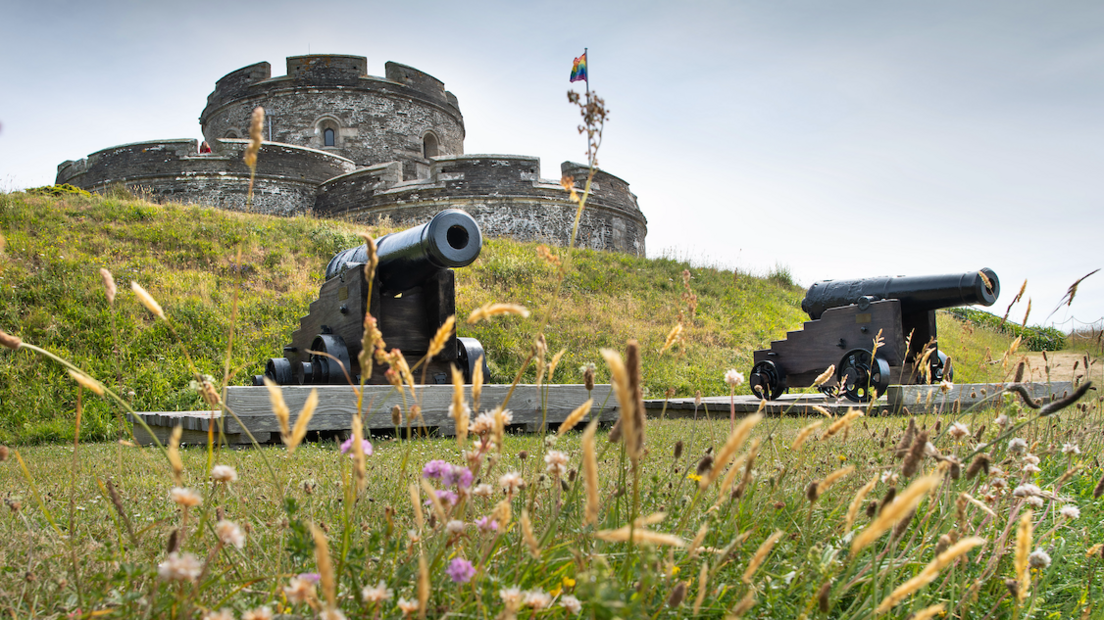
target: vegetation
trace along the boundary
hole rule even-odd
[[[1032,351],[1059,351],[1067,346],[1067,338],[1065,334],[1054,327],[1033,326],[1024,326],[1005,320],[989,312],[967,307],[952,308],[948,312],[960,319],[990,330],[1008,334],[1016,338],[1020,338],[1025,349]]]

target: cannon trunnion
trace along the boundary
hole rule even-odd
[[[835,374],[819,387],[825,392],[837,393],[857,402],[865,402],[885,392],[888,385],[920,383],[926,376],[933,384],[951,378],[953,371],[946,355],[938,350],[935,310],[970,304],[992,305],[999,295],[999,280],[991,269],[983,269],[977,272],[925,277],[889,277],[819,282],[811,285],[801,306],[810,317],[801,330],[788,333],[785,340],[771,342],[770,349],[756,351],[749,382],[753,392],[765,399],[776,399],[789,388],[810,387],[829,366],[836,365]],[[882,340],[875,351],[874,341],[880,332]],[[927,373],[921,372],[921,362],[928,364]]]
[[[285,357],[268,359],[264,375],[254,376],[254,384],[261,385],[265,376],[281,385],[340,384],[358,381],[363,371],[359,363],[366,313],[372,313],[388,349],[400,349],[411,365],[427,353],[431,339],[448,317],[455,314],[455,268],[473,263],[481,251],[482,238],[478,224],[465,212],[452,209],[441,212],[424,225],[381,237],[376,241],[378,264],[375,276],[370,283],[365,270],[368,257],[366,244],[337,253],[327,266],[325,283],[284,350]],[[428,383],[450,382],[449,366],[456,363],[469,382],[476,362],[485,355],[481,344],[473,338],[457,338],[454,330],[442,351],[427,362],[425,376]],[[366,384],[386,384],[385,368],[373,363],[371,374],[363,378]],[[484,376],[490,375],[483,360]]]

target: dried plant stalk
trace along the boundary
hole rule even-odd
[[[723,446],[718,452],[714,462],[713,468],[704,474],[699,482],[700,488],[704,489],[712,483],[747,439],[755,425],[764,418],[758,413],[745,417],[733,430]]]
[[[599,512],[600,497],[599,493],[598,466],[596,451],[596,441],[595,436],[599,420],[594,419],[587,427],[582,436],[583,467],[584,483],[586,494],[584,525],[588,525],[597,523]]]
[[[852,541],[851,556],[855,555],[911,513],[927,494],[942,482],[942,474],[932,474],[914,480],[907,488],[881,509],[876,519]]]
[[[780,530],[777,530],[761,544],[752,558],[749,562],[748,566],[741,578],[745,584],[750,584],[753,575],[766,559],[774,545],[784,532]]]

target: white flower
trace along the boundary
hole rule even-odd
[[[477,497],[485,498],[489,498],[493,493],[493,488],[490,484],[482,483],[473,488],[472,494]]]
[[[266,606],[263,606],[244,612],[241,620],[273,620],[274,617],[272,609]]]
[[[1030,568],[1043,569],[1048,568],[1052,560],[1048,553],[1040,548],[1038,548],[1030,554],[1028,560]]]
[[[1009,452],[1015,454],[1019,454],[1025,452],[1027,448],[1027,443],[1024,439],[1016,437],[1010,440],[1008,447]]]
[[[538,589],[526,591],[524,594],[524,605],[533,609],[543,609],[549,607],[552,601],[551,596],[545,591]]]
[[[319,620],[346,620],[345,614],[338,609],[334,608],[335,609],[327,609],[322,611],[319,615]]]
[[[954,384],[950,381],[945,379],[940,382],[939,388],[941,392],[945,394],[952,390],[954,388]]]
[[[1042,508],[1044,505],[1044,501],[1042,497],[1038,496],[1030,496],[1025,499],[1025,503],[1030,506],[1037,508]]]
[[[492,431],[494,427],[494,419],[493,415],[487,412],[485,412],[478,415],[474,420],[471,426],[470,430],[473,434],[482,436]]]
[[[241,620],[273,620],[274,616],[272,609],[266,606],[263,606],[244,612]]]
[[[175,487],[170,490],[170,496],[174,502],[183,507],[193,507],[202,503],[202,498],[194,490],[184,488]]]
[[[397,602],[398,608],[403,612],[404,616],[409,616],[419,610],[419,602],[416,600],[410,600],[400,597]]]
[[[1042,471],[1038,466],[1031,463],[1028,463],[1023,466],[1023,471],[1026,473],[1038,473]]]
[[[365,586],[362,591],[362,597],[365,602],[374,603],[380,603],[384,601],[389,600],[393,597],[393,589],[387,588],[384,581],[380,580],[377,585],[373,587],[369,586]]]
[[[993,478],[990,482],[990,486],[995,489],[1002,489],[1007,488],[1008,484],[1004,478]]]
[[[1008,426],[1011,422],[1008,416],[1002,413],[995,419],[995,423],[999,426],[1003,428]]]
[[[1040,464],[1040,458],[1034,454],[1028,453],[1023,456],[1022,459],[1025,463],[1036,465]]]
[[[580,614],[582,607],[581,602],[575,596],[569,595],[565,595],[560,599],[559,604],[563,607],[570,613],[575,614]]]
[[[1034,496],[1041,494],[1041,489],[1036,485],[1028,483],[1029,484],[1018,485],[1013,491],[1013,496],[1017,497]]]
[[[951,436],[956,439],[960,439],[970,434],[967,426],[960,422],[955,422],[949,427],[948,431]]]
[[[568,456],[563,451],[551,450],[545,454],[545,461],[547,464],[547,471],[554,476],[562,476],[567,471]]]
[[[167,581],[195,581],[202,572],[202,566],[199,560],[193,554],[173,552],[169,554],[165,561],[158,565],[158,574],[161,579]]]
[[[285,595],[290,603],[294,605],[310,601],[316,598],[315,585],[311,581],[297,577],[294,577],[289,580],[289,585],[283,588]]]
[[[218,611],[210,611],[203,616],[203,620],[236,620],[232,610],[228,608],[224,608]]]
[[[231,482],[235,482],[239,479],[236,471],[233,467],[225,465],[217,465],[211,468],[211,477],[214,481],[227,483]]]
[[[729,369],[724,376],[725,381],[730,387],[734,388],[744,383],[744,375],[735,369]]]
[[[1064,442],[1062,450],[1063,454],[1069,455],[1071,456],[1080,454],[1081,452],[1077,444],[1065,443]]]
[[[520,608],[525,596],[517,586],[506,589],[500,589],[499,594],[507,609],[515,611]]]
[[[447,522],[446,526],[446,530],[449,534],[454,536],[457,535],[462,534],[465,528],[465,524],[463,521],[454,519]]]
[[[228,520],[220,520],[216,525],[216,533],[218,538],[223,544],[232,545],[239,549],[243,549],[245,542],[245,536],[241,529],[234,523]]]
[[[1080,511],[1078,507],[1074,505],[1065,505],[1060,509],[1059,513],[1063,516],[1069,519],[1075,519],[1080,517]]]
[[[516,472],[508,472],[500,477],[500,485],[509,496],[513,496],[524,484],[524,480],[520,474]]]

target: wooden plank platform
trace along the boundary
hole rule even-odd
[[[901,412],[902,408],[907,408],[914,413],[926,410],[933,412],[951,411],[956,400],[960,409],[965,409],[983,402],[1012,384],[998,383],[987,384],[956,384],[944,394],[938,385],[914,385],[890,386],[886,392],[890,410],[895,413]],[[1046,402],[1072,393],[1074,389],[1073,382],[1022,383],[1037,401]]]
[[[767,401],[762,410],[765,414],[822,415],[813,408],[814,406],[824,408],[834,415],[844,413],[851,408],[865,409],[868,405],[845,400],[830,399],[817,392],[816,394],[784,394],[777,400]],[[730,396],[703,396],[701,406],[697,408],[697,417],[704,418],[707,412],[710,418],[725,417],[730,415]],[[669,417],[695,417],[695,398],[677,398],[668,400],[665,415]],[[739,416],[760,411],[761,401],[760,397],[749,395],[736,395],[734,401],[734,409]],[[645,404],[648,416],[659,417],[663,409],[664,400],[646,400]],[[888,403],[883,396],[875,402],[875,407],[885,409]]]
[[[542,398],[547,404],[547,425],[554,426],[563,421],[570,412],[587,400],[588,394],[583,384],[560,384],[544,386],[539,393],[536,385],[524,384],[517,386],[507,406],[513,415],[512,425],[530,431],[539,430],[544,412]],[[249,444],[250,440],[243,426],[261,443],[279,441],[279,424],[272,412],[267,387],[232,386],[227,389],[226,404],[242,423],[228,416],[224,424],[224,435],[228,444]],[[353,390],[347,386],[285,386],[280,389],[291,412],[290,424],[294,423],[312,389],[318,389],[318,405],[308,425],[308,431],[345,433],[351,429],[351,420],[357,404]],[[173,427],[179,425],[183,427],[182,443],[206,443],[208,430],[212,423],[217,424],[221,414],[217,411],[196,411],[192,412],[138,412],[160,442],[167,440]],[[418,387],[423,421],[419,423],[439,435],[455,434],[454,421],[447,415],[453,388],[449,385],[424,385]],[[403,405],[402,396],[392,386],[373,386],[364,387],[365,429],[370,430],[393,430],[390,411],[394,405]],[[616,421],[618,406],[608,384],[599,384],[593,390],[594,404],[590,418],[600,412],[602,421]],[[504,401],[509,385],[484,385],[481,397],[481,410],[489,410]],[[139,423],[134,424],[135,437],[143,444],[153,443],[150,435]],[[466,386],[466,395],[470,401],[470,386]]]

